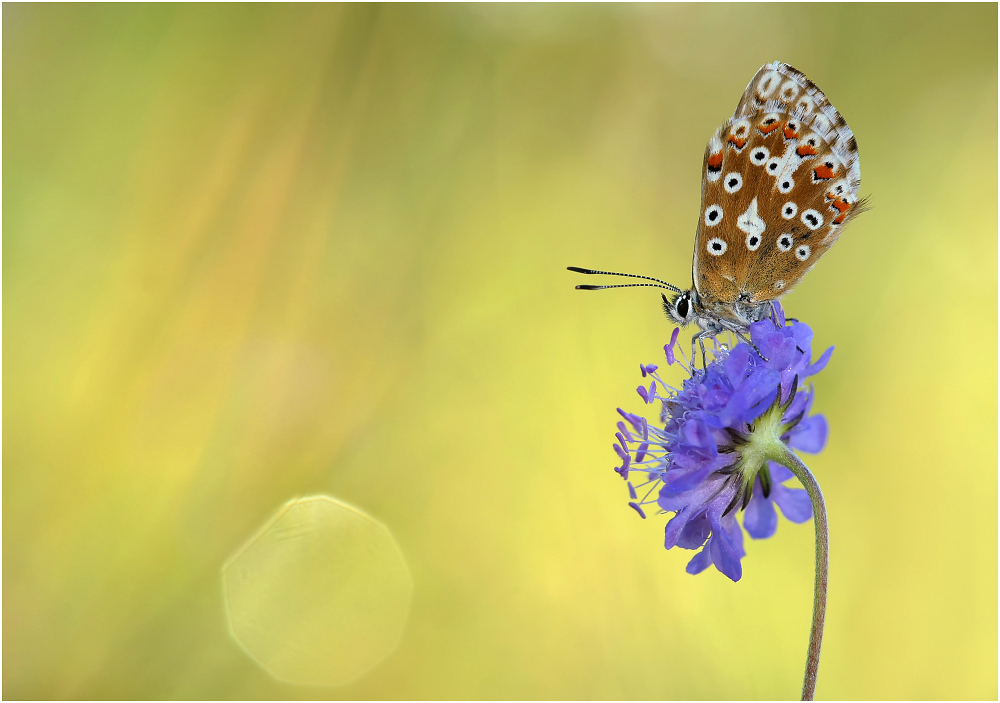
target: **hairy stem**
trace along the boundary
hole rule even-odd
[[[775,459],[794,473],[805,488],[812,502],[815,528],[815,550],[816,558],[813,613],[801,701],[813,701],[819,664],[825,618],[828,584],[829,548],[829,534],[826,507],[821,490],[814,476],[794,452],[785,447],[784,456]]]

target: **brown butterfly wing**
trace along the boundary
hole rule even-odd
[[[702,207],[695,247],[693,269],[694,283],[703,301],[727,306],[772,300],[791,290],[837,239],[844,226],[863,208],[857,197],[860,180],[860,167],[856,139],[844,120],[819,89],[800,72],[787,65],[776,62],[762,67],[750,82],[733,117],[718,129],[707,146],[703,170]]]

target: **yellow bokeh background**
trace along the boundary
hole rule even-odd
[[[638,520],[612,467],[615,407],[640,409],[638,363],[657,363],[671,331],[651,290],[579,294],[567,265],[607,267],[688,282],[704,145],[762,63],[783,59],[807,73],[840,109],[859,139],[864,193],[874,204],[784,303],[816,332],[815,350],[837,346],[831,364],[815,381],[816,406],[831,426],[828,448],[809,462],[825,491],[831,518],[831,590],[818,698],[989,698],[997,697],[997,5],[3,5],[3,696],[21,698],[795,698],[801,684],[811,602],[812,528],[782,521],[774,539],[748,543],[742,581],[683,572],[691,552],[662,549],[664,517]],[[286,501],[322,492],[362,508],[393,531],[414,579],[410,617],[399,648],[379,669],[343,688],[307,688],[272,680],[232,642],[227,632],[220,581],[221,564]]]

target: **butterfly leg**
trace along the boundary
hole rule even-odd
[[[712,332],[705,330],[701,330],[692,336],[691,345],[691,354],[692,376],[697,367],[695,362],[696,358],[696,342],[700,347],[703,364],[703,369],[707,370],[707,354],[704,341],[705,336],[715,337]]]

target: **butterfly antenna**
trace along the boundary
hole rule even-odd
[[[647,280],[656,282],[653,284],[645,283],[629,284],[607,285],[577,285],[575,289],[582,290],[596,290],[626,287],[657,287],[664,288],[673,292],[678,293],[682,292],[679,288],[656,278],[640,275],[596,270],[570,266],[567,270],[589,275],[596,274],[629,277]]]

